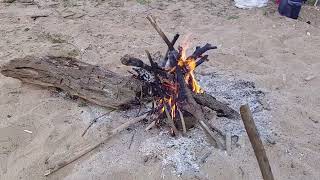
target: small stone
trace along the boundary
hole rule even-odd
[[[311,35],[310,32],[307,32],[307,35],[310,36]]]
[[[11,118],[13,116],[11,115],[7,115],[7,118]]]
[[[29,31],[31,29],[29,28],[25,28],[24,31]]]

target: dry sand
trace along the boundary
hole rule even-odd
[[[250,102],[253,107],[259,99],[255,116],[264,139],[268,156],[276,179],[319,179],[320,175],[320,51],[320,12],[311,7],[303,7],[301,19],[297,21],[279,16],[273,3],[262,9],[243,10],[233,7],[233,2],[216,0],[206,1],[177,1],[150,0],[147,4],[141,4],[142,0],[107,0],[99,2],[81,1],[41,1],[35,0],[33,5],[26,0],[18,0],[12,4],[0,3],[0,65],[12,59],[29,55],[56,55],[73,56],[89,63],[102,65],[120,73],[125,73],[129,68],[122,66],[118,60],[125,54],[130,53],[138,57],[145,58],[144,50],[165,52],[166,46],[145,19],[148,14],[154,15],[170,38],[178,31],[181,35],[191,34],[192,46],[209,42],[218,46],[218,50],[209,52],[210,61],[199,69],[200,83],[208,90],[237,109],[241,103]],[[143,131],[147,124],[139,123],[109,141],[93,152],[49,177],[43,177],[44,171],[58,161],[105,136],[110,129],[122,123],[119,117],[124,115],[131,116],[136,112],[121,113],[114,112],[102,119],[90,129],[87,135],[82,138],[81,133],[92,119],[108,110],[89,104],[69,99],[64,94],[21,83],[17,80],[0,76],[0,180],[26,179],[30,180],[53,179],[79,180],[96,179],[244,179],[261,179],[259,168],[248,140],[243,132],[231,128],[233,134],[242,134],[239,142],[240,146],[232,149],[231,154],[212,148],[206,141],[205,137],[197,127],[189,132],[189,137],[178,139],[170,138],[164,129],[154,129],[148,132]],[[246,92],[248,87],[237,86],[237,91],[220,80],[231,83],[246,81],[254,82],[256,91],[263,91],[262,98],[251,94],[237,97]],[[34,20],[31,15],[49,15]],[[222,124],[224,131],[234,125]],[[215,124],[226,121],[217,118]]]

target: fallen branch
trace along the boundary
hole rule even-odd
[[[114,129],[110,132],[108,134],[104,139],[99,142],[98,142],[92,146],[89,147],[85,149],[79,153],[69,159],[66,160],[58,163],[52,168],[50,168],[46,171],[44,175],[47,176],[57,171],[75,161],[92,151],[108,140],[115,135],[129,127],[129,126],[134,124],[146,118],[148,114],[147,113],[141,116],[130,120],[125,123]]]
[[[262,175],[264,179],[265,180],[274,180],[274,179],[270,165],[264,148],[263,144],[261,140],[256,126],[253,119],[252,114],[248,105],[242,105],[240,108],[240,113],[246,130],[253,148],[255,153],[256,158],[257,158]]]

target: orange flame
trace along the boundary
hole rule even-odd
[[[186,84],[190,85],[193,91],[197,93],[203,93],[203,91],[195,78],[194,71],[196,67],[196,62],[194,58],[186,58],[186,52],[185,48],[182,48],[181,55],[180,59],[178,61],[178,65],[182,68],[186,70],[187,72],[185,75],[185,80]]]
[[[183,46],[181,50],[180,58],[178,60],[178,64],[184,72],[184,79],[186,83],[191,90],[196,93],[203,93],[203,91],[200,86],[195,77],[194,71],[196,67],[196,59],[192,58],[191,57],[187,58],[186,51],[189,43],[185,43],[186,41],[183,44]],[[178,89],[179,91],[177,84],[174,83],[169,81],[166,81],[162,83],[168,90],[170,94],[170,95],[159,100],[157,104],[160,109],[161,113],[165,112],[164,111],[167,106],[169,111],[172,119],[176,118],[177,105],[176,98],[178,95]],[[169,73],[173,73],[176,71],[176,67],[172,68],[168,70]]]

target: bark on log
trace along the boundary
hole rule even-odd
[[[77,60],[73,58],[61,57],[51,57],[53,56],[40,57],[26,56],[28,57],[15,59],[1,67],[1,73],[6,76],[16,78],[28,83],[49,87],[57,87],[67,92],[71,95],[80,97],[94,103],[105,107],[118,109],[125,105],[129,104],[135,100],[137,96],[137,93],[140,93],[142,83],[135,79],[128,77],[122,76],[98,66],[91,65]]]

